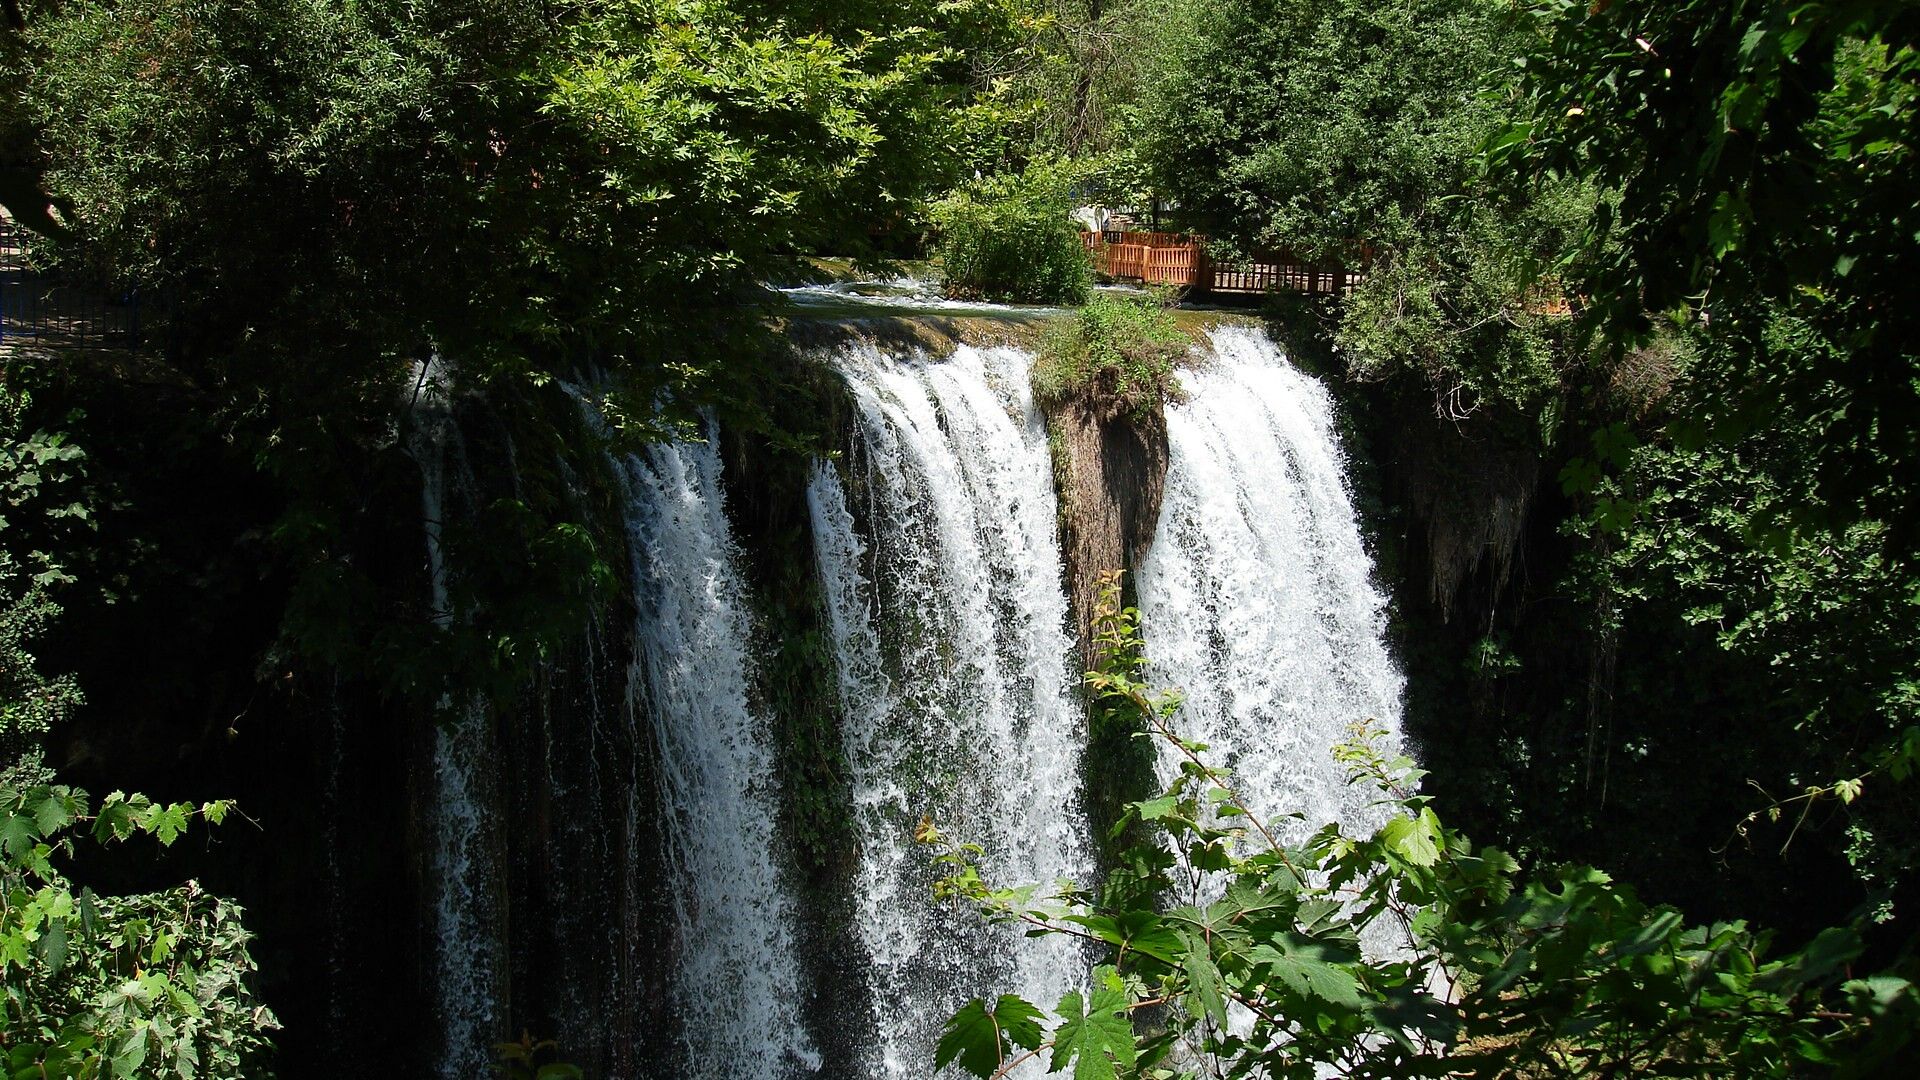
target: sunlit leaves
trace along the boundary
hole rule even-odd
[[[1073,1080],[1116,1080],[1118,1069],[1130,1069],[1135,1064],[1136,1048],[1132,1026],[1128,1016],[1129,998],[1122,981],[1112,967],[1100,967],[1094,973],[1090,998],[1076,991],[1065,994],[1054,1011],[1063,1018],[1055,1034],[1050,1069],[1062,1072],[1071,1060]]]
[[[1426,808],[1413,815],[1395,817],[1381,828],[1380,837],[1390,850],[1416,866],[1432,866],[1439,858],[1439,844],[1442,832],[1438,819],[1430,808]]]
[[[1082,1080],[1117,1080],[1135,1065],[1147,1076],[1176,1041],[1197,1057],[1205,1075],[1559,1075],[1569,1059],[1618,1075],[1769,1075],[1791,1068],[1873,1065],[1911,1046],[1920,999],[1904,972],[1842,981],[1861,954],[1861,935],[1847,926],[1822,932],[1800,951],[1770,959],[1767,938],[1738,922],[1689,927],[1678,909],[1645,905],[1631,889],[1592,867],[1567,866],[1522,881],[1516,859],[1448,830],[1427,798],[1411,787],[1420,770],[1373,745],[1378,729],[1364,722],[1336,752],[1355,783],[1373,786],[1394,814],[1370,837],[1347,836],[1337,824],[1324,826],[1298,847],[1241,851],[1204,821],[1201,805],[1239,805],[1228,780],[1192,758],[1163,796],[1133,804],[1135,820],[1163,834],[1139,842],[1160,854],[1168,842],[1178,857],[1165,883],[1202,891],[1192,904],[1174,905],[1148,891],[1109,892],[1097,903],[1076,896],[1052,913],[1021,909],[1030,933],[1073,935],[1100,943],[1109,962],[1095,971],[1092,993],[1071,992],[1058,1004],[1049,1064]],[[1004,1067],[1013,1048],[1041,1038],[1042,1020],[1004,997],[991,1013],[983,1000],[971,1003],[951,1021],[939,1057],[983,1078]],[[1128,619],[1099,683],[1120,688],[1166,742],[1191,755],[1129,668],[1139,629]],[[976,897],[990,917],[1006,917],[1010,892],[979,883]],[[953,846],[929,825],[921,830],[957,865],[971,866],[979,850]],[[1129,1015],[1150,1005],[1165,1028],[1136,1035]],[[1033,1025],[1008,1038],[1010,1007]],[[1394,952],[1362,952],[1361,941],[1391,939]],[[1108,592],[1107,611],[1118,612],[1117,592]]]
[[[1281,934],[1253,949],[1250,959],[1264,971],[1300,997],[1340,1006],[1357,1007],[1361,1002],[1358,982],[1346,965],[1355,962],[1358,957],[1320,942],[1290,934]]]
[[[145,835],[165,846],[174,842],[199,819],[218,821],[230,811],[225,801],[165,804],[115,791],[94,810],[85,792],[48,782],[46,771],[26,761],[0,772],[0,951],[0,1002],[19,1025],[9,1025],[7,1075],[135,1076],[158,1064],[169,1075],[237,1079],[256,1074],[274,1018],[252,995],[243,981],[254,969],[238,907],[191,884],[142,896],[101,898],[88,888],[75,889],[55,864],[74,850],[74,833],[90,830],[107,844]]]
[[[980,999],[972,1000],[948,1019],[936,1048],[935,1069],[943,1068],[951,1062],[977,1076],[988,1076],[1005,1064],[1018,1049],[1032,1050],[1041,1046],[1045,1035],[1042,1028],[1043,1012],[1015,995],[1003,995],[991,1003]]]

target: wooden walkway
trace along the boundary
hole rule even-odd
[[[1171,233],[1130,231],[1118,234],[1082,233],[1083,242],[1093,259],[1096,271],[1107,277],[1183,287],[1197,293],[1256,295],[1282,289],[1314,294],[1337,294],[1352,290],[1363,275],[1343,267],[1313,265],[1279,255],[1242,264],[1216,264],[1208,258],[1204,239]]]

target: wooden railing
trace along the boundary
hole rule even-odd
[[[1258,294],[1280,289],[1323,294],[1342,293],[1358,285],[1362,275],[1343,267],[1314,265],[1284,255],[1270,256],[1238,265],[1217,265],[1207,258],[1205,239],[1170,233],[1130,231],[1118,234],[1082,233],[1083,242],[1092,256],[1096,271],[1107,277],[1183,287],[1198,292],[1233,294]]]

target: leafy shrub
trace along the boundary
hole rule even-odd
[[[83,467],[84,453],[59,434],[26,430],[24,417],[31,399],[0,382],[0,764],[9,763],[80,703],[79,690],[71,677],[43,677],[27,647],[60,610],[49,591],[72,581],[49,548],[66,539],[77,524],[91,521],[87,506],[73,494]]]
[[[1060,167],[1034,166],[1022,173],[997,175],[960,188],[936,204],[932,214],[939,233],[939,252],[944,266],[946,294],[955,298],[1053,304],[1076,304],[1085,300],[1093,284],[1092,264],[1076,226],[1069,217],[1072,207],[1070,174]]]
[[[1232,778],[1172,728],[1179,697],[1154,693],[1139,680],[1145,665],[1135,611],[1119,607],[1117,577],[1108,577],[1096,621],[1104,661],[1086,680],[1099,707],[1135,712],[1147,737],[1167,741],[1180,757],[1179,774],[1163,797],[1134,804],[1129,816],[1162,834],[1133,846],[1123,886],[1095,898],[1067,888],[1051,896],[1036,886],[996,889],[977,869],[978,846],[950,842],[929,824],[919,833],[951,870],[935,894],[971,900],[992,920],[1021,926],[1030,935],[1066,934],[1106,953],[1088,990],[1068,992],[1051,1011],[1012,995],[972,1001],[950,1018],[936,1051],[936,1069],[952,1062],[978,1077],[1000,1077],[1031,1057],[1079,1079],[1211,1076],[1751,1076],[1803,1075],[1824,1068],[1855,1076],[1896,1065],[1920,1021],[1910,955],[1900,971],[1852,977],[1863,941],[1853,928],[1826,929],[1796,953],[1770,958],[1768,937],[1736,922],[1689,928],[1679,910],[1647,904],[1594,868],[1568,866],[1522,883],[1514,859],[1448,829],[1413,785],[1420,775],[1409,760],[1381,756],[1366,726],[1336,752],[1356,782],[1375,788],[1395,813],[1372,835],[1349,835],[1329,824],[1298,845],[1286,846],[1234,790]],[[1176,906],[1174,884],[1223,881],[1221,898],[1202,906]],[[1389,955],[1369,955],[1361,943],[1385,931],[1399,944]]]
[[[95,807],[85,791],[55,783],[37,756],[40,738],[82,702],[73,678],[42,675],[31,650],[33,640],[60,612],[49,590],[71,581],[56,553],[43,548],[71,522],[88,520],[84,504],[66,496],[84,456],[58,435],[24,432],[25,397],[0,384],[0,754],[0,948],[0,1075],[15,1077],[181,1076],[219,1079],[257,1076],[276,1020],[245,985],[254,967],[239,907],[188,882],[172,889],[135,896],[102,896],[74,884],[56,864],[76,854],[72,832],[85,829],[102,845],[149,834],[168,847],[198,818],[217,825],[231,809],[226,802],[158,804],[139,794],[111,793]]]
[[[189,882],[168,890],[136,896],[103,897],[70,881],[52,862],[75,851],[68,829],[89,825],[96,842],[116,842],[144,833],[170,846],[197,817],[217,824],[230,810],[225,802],[167,805],[115,791],[95,808],[80,789],[52,784],[50,772],[27,759],[0,773],[0,973],[4,973],[5,1063],[7,1076],[188,1076],[235,1079],[257,1075],[277,1020],[245,985],[254,969],[240,907]]]
[[[1166,307],[1150,298],[1102,294],[1089,301],[1074,320],[1052,330],[1045,339],[1030,375],[1036,401],[1050,408],[1074,399],[1086,402],[1106,420],[1128,415],[1137,422],[1153,422],[1164,404],[1183,400],[1175,369],[1192,346]]]

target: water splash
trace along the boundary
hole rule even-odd
[[[751,618],[723,501],[717,431],[709,421],[705,441],[656,445],[621,460],[636,606],[633,708],[653,718],[665,819],[665,862],[674,918],[672,1003],[684,1058],[676,1075],[695,1078],[772,1080],[819,1069],[821,1062],[800,1020],[801,982],[794,935],[795,907],[776,860],[777,773],[768,723],[749,705]]]
[[[944,360],[891,355],[856,345],[834,357],[854,399],[860,444],[853,486],[863,499],[856,515],[834,467],[816,465],[808,493],[846,710],[844,739],[862,852],[854,889],[859,939],[872,965],[877,1046],[867,1074],[889,1078],[926,1077],[942,1021],[970,997],[1011,990],[1047,1006],[1086,980],[1086,959],[1067,938],[1028,940],[982,924],[975,912],[933,905],[928,890],[937,872],[911,832],[924,815],[952,836],[985,845],[984,871],[999,883],[1090,881],[1091,869],[1078,803],[1082,722],[1069,683],[1071,653],[1046,429],[1028,394],[1028,356],[1015,350],[961,348]],[[857,532],[863,516],[873,539]]]

